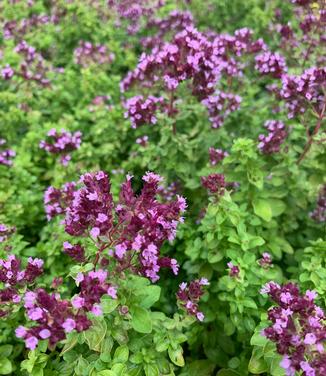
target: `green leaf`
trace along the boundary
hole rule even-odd
[[[105,337],[107,330],[107,326],[105,321],[101,319],[95,319],[94,318],[92,327],[86,331],[83,332],[84,337],[90,349],[95,351],[100,352],[101,348],[101,344],[103,340]]]
[[[157,366],[152,364],[146,364],[144,367],[144,371],[146,376],[159,376],[159,370]]]
[[[103,313],[108,314],[114,311],[115,309],[119,304],[119,303],[118,299],[112,299],[112,298],[108,296],[104,296],[101,300],[101,305]]]
[[[263,219],[268,222],[272,219],[272,209],[268,201],[261,199],[256,199],[252,202],[255,214]]]
[[[60,354],[61,355],[65,354],[67,352],[73,348],[77,343],[78,342],[78,338],[79,334],[76,332],[72,332],[67,335],[67,340],[66,338],[65,344]]]
[[[249,362],[248,367],[249,372],[253,373],[254,374],[260,374],[268,371],[268,366],[266,362],[263,357],[263,351],[260,347],[258,348],[254,348],[251,358]]]
[[[113,360],[114,362],[115,363],[125,363],[128,361],[129,355],[129,350],[127,345],[121,345],[123,346],[119,346],[115,351]]]
[[[168,349],[168,353],[170,358],[173,363],[180,367],[182,367],[186,364],[185,363],[183,356],[183,349],[179,345],[177,349],[172,349],[170,346]]]
[[[275,217],[276,217],[280,215],[284,212],[286,208],[286,204],[281,200],[277,199],[268,199],[268,202],[272,210],[272,216]]]
[[[239,376],[241,375],[237,372],[231,369],[222,369],[215,375],[218,376]]]
[[[140,333],[150,333],[152,330],[152,323],[150,313],[145,309],[139,306],[133,306],[131,310],[132,320],[131,318],[131,323],[134,330]]]
[[[141,306],[145,308],[150,308],[153,304],[159,300],[161,292],[161,287],[156,285],[149,285],[151,286],[147,286],[144,291],[145,293],[141,296],[144,296],[140,303]]]
[[[96,373],[96,376],[118,376],[117,373],[113,372],[115,371],[109,370],[103,370],[101,371]]]
[[[6,375],[11,373],[12,371],[12,364],[10,360],[6,358],[0,358],[0,375]]]
[[[6,358],[10,356],[12,352],[13,348],[13,346],[8,344],[0,346],[0,358]]]

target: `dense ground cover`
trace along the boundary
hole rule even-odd
[[[326,375],[324,307],[326,302],[326,167],[325,130],[326,92],[325,44],[326,8],[323,0],[191,0],[1,0],[0,5],[0,282],[0,375],[154,376],[167,375],[193,376],[280,375]]]

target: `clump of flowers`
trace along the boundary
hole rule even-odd
[[[46,63],[44,59],[41,54],[37,53],[36,49],[32,46],[27,43],[27,42],[23,40],[15,47],[15,52],[22,56],[24,60],[20,64],[20,69],[15,71],[15,74],[21,77],[26,81],[33,81],[40,85],[45,87],[50,85],[50,81],[47,76],[51,69]],[[56,71],[60,72],[60,68]]]
[[[73,181],[68,183],[64,184],[62,188],[58,189],[51,186],[47,188],[44,194],[44,202],[45,210],[47,217],[48,221],[49,221],[56,216],[65,213],[66,208],[67,208],[73,199],[76,188],[76,185]]]
[[[209,285],[208,279],[204,278],[199,279],[201,280],[195,280],[190,282],[189,284],[184,282],[179,285],[179,289],[176,295],[181,307],[183,307],[189,315],[194,316],[200,321],[203,321],[205,316],[199,309],[198,303],[201,297],[204,293],[203,286]]]
[[[269,75],[275,78],[281,78],[283,74],[287,71],[286,63],[284,57],[278,53],[274,53],[270,51],[266,51],[256,56],[255,61],[256,62],[255,69],[259,71],[263,75]]]
[[[213,166],[217,165],[219,163],[226,157],[229,155],[228,152],[224,151],[221,149],[216,149],[212,147],[210,147],[209,150],[209,154],[210,164]]]
[[[77,262],[82,263],[85,261],[85,251],[84,247],[80,244],[77,244],[73,245],[67,241],[66,241],[63,243],[64,253],[66,253],[66,254]]]
[[[21,300],[21,291],[29,285],[33,283],[37,277],[43,273],[43,260],[36,258],[28,258],[28,262],[25,269],[21,269],[21,261],[14,255],[9,255],[6,260],[0,259],[0,282],[4,283],[4,288],[0,290],[0,303],[3,309],[0,310],[0,316],[4,316],[10,312],[10,305],[19,303]]]
[[[262,254],[262,258],[257,261],[262,268],[267,269],[272,266],[272,260],[271,255],[267,252],[265,252]]]
[[[155,114],[159,107],[160,109],[164,103],[164,98],[160,97],[149,96],[148,98],[144,99],[144,96],[138,95],[127,100],[125,104],[126,111],[125,113],[125,117],[130,119],[132,128],[137,128],[142,125],[147,124],[156,124],[157,120]]]
[[[80,41],[78,47],[74,51],[74,60],[76,64],[80,65],[85,68],[92,64],[97,64],[101,65],[106,64],[110,64],[114,59],[114,54],[108,51],[107,47],[105,45],[97,44],[93,44],[87,41]]]
[[[205,176],[201,177],[201,182],[203,187],[207,189],[210,193],[215,194],[219,196],[223,195],[227,184],[225,180],[225,175],[221,174],[214,173],[207,176]]]
[[[146,147],[148,144],[149,137],[146,135],[143,136],[138,138],[137,137],[136,142],[137,144],[143,147]]]
[[[131,185],[132,176],[127,176],[127,180],[121,187],[119,202],[115,205],[110,190],[110,183],[108,177],[102,170],[96,173],[87,173],[81,177],[82,186],[75,194],[74,198],[66,210],[65,227],[66,232],[73,236],[90,236],[98,243],[98,251],[95,265],[102,256],[104,249],[110,248],[110,254],[120,266],[116,270],[128,269],[133,272],[149,278],[154,282],[159,279],[158,271],[163,267],[171,268],[174,273],[178,273],[178,265],[176,260],[160,256],[160,248],[165,240],[172,241],[175,237],[178,223],[183,221],[181,214],[186,210],[186,201],[179,195],[177,199],[168,203],[162,203],[157,200],[158,186],[162,179],[159,175],[149,172],[143,176],[144,186],[139,196],[135,195]]]
[[[14,151],[10,149],[6,149],[4,150],[0,150],[0,165],[8,166],[12,166],[13,163],[12,158],[16,155],[15,151]],[[6,144],[6,142],[4,139],[0,139],[0,147],[4,147],[2,146]]]
[[[202,101],[208,111],[209,115],[209,119],[212,125],[212,128],[217,129],[221,127],[229,114],[239,109],[241,102],[241,98],[240,96],[229,93],[219,91],[214,94],[208,97]]]
[[[229,269],[229,276],[234,277],[238,277],[240,272],[240,270],[238,266],[233,264],[232,262],[228,262],[227,265]]]
[[[268,295],[276,305],[268,311],[268,317],[272,325],[263,330],[262,334],[275,343],[279,354],[283,355],[283,359],[280,364],[286,371],[286,375],[294,376],[296,372],[301,372],[306,375],[323,375],[326,371],[326,354],[324,348],[324,343],[326,339],[326,335],[325,316],[323,310],[314,303],[317,294],[313,291],[307,290],[305,294],[301,295],[298,287],[294,283],[289,283],[281,286],[273,282],[269,282],[262,288],[261,292]]]
[[[121,91],[124,92],[134,85],[147,89],[160,85],[166,92],[169,104],[167,112],[169,116],[175,115],[174,103],[176,99],[174,93],[180,84],[187,81],[192,94],[208,108],[213,128],[219,128],[226,117],[229,113],[238,109],[241,100],[239,96],[229,93],[216,91],[216,86],[223,74],[230,76],[242,76],[242,65],[236,60],[244,54],[258,53],[266,47],[261,40],[252,41],[252,32],[248,29],[241,29],[236,31],[234,36],[224,35],[214,35],[211,39],[190,25],[175,35],[170,43],[163,43],[154,48],[150,54],[142,54],[135,70],[129,73],[121,83]]]
[[[0,223],[0,243],[5,242],[8,238],[11,235],[15,232],[15,228],[13,227],[8,227],[7,225]]]
[[[1,69],[1,75],[4,80],[10,80],[14,75],[14,71],[10,65],[8,64],[7,63],[5,67]]]
[[[324,90],[326,83],[326,68],[317,68],[313,67],[306,70],[301,75],[295,76],[286,74],[282,76],[282,87],[279,92],[280,98],[285,101],[288,112],[288,117],[291,118],[302,114],[306,112],[308,108],[312,107],[314,111],[317,115],[324,115],[325,109],[325,95]]]
[[[314,210],[310,215],[312,219],[313,219],[317,222],[321,223],[326,222],[326,183],[321,189],[318,197],[317,204],[316,208]]]
[[[264,134],[259,135],[259,142],[258,147],[262,153],[266,154],[270,154],[279,152],[280,148],[287,136],[287,131],[285,130],[285,126],[283,122],[275,120],[269,120],[265,122],[264,126],[269,132],[267,136],[263,135]]]
[[[148,21],[146,26],[146,30],[154,29],[155,31],[154,36],[148,36],[141,39],[141,43],[144,48],[152,49],[161,45],[164,44],[164,39],[166,35],[172,32],[174,34],[181,31],[186,27],[194,24],[194,20],[192,14],[188,11],[172,10],[167,17],[163,18],[155,18]]]
[[[48,136],[46,140],[42,140],[39,145],[41,149],[43,149],[52,154],[60,155],[60,161],[62,165],[67,166],[67,165],[71,159],[70,153],[75,150],[79,148],[81,144],[81,138],[82,134],[78,131],[72,134],[63,129],[59,132],[55,129],[51,129],[46,136]]]
[[[155,11],[164,5],[164,0],[108,0],[107,3],[111,10],[114,9],[120,19],[120,21],[116,26],[120,26],[121,21],[127,21],[127,29],[128,33],[133,34],[137,33],[140,30],[142,18],[150,19],[154,15]]]

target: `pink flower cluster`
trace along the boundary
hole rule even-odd
[[[113,299],[117,299],[117,291],[115,287],[110,284],[106,282],[108,275],[106,271],[99,269],[100,270],[90,272],[87,274],[78,273],[76,280],[79,285],[80,289],[80,293],[74,296],[72,300],[72,304],[74,308],[78,309],[82,309],[91,312],[95,315],[98,316],[102,314],[100,303],[101,297],[106,294],[110,296]]]
[[[70,300],[61,300],[60,294],[56,293],[50,295],[44,289],[38,289],[35,291],[27,291],[24,297],[24,305],[28,318],[37,324],[29,328],[20,326],[16,330],[16,336],[25,340],[26,347],[32,350],[36,348],[39,340],[48,339],[51,347],[55,346],[56,343],[66,338],[66,334],[74,330],[78,332],[85,331],[91,326],[91,322],[87,317],[87,313],[90,312],[97,316],[102,314],[100,303],[102,296],[106,294],[115,300],[117,297],[117,292],[115,287],[106,282],[108,275],[107,271],[97,270],[86,274],[78,273],[76,281],[81,291]]]
[[[130,34],[134,34],[138,32],[141,26],[141,22],[142,18],[150,19],[153,15],[155,11],[164,5],[164,0],[108,0],[107,3],[111,10],[115,10],[121,20],[125,20],[128,21],[128,25],[127,30]],[[120,27],[120,22],[116,25]]]
[[[204,293],[203,286],[209,285],[208,279],[204,278],[199,279],[201,280],[196,280],[192,281],[188,284],[184,282],[179,285],[179,289],[177,293],[177,298],[181,305],[187,312],[188,314],[196,317],[200,321],[204,321],[204,315],[199,309],[198,303],[200,298]]]
[[[91,326],[91,322],[87,317],[84,311],[75,313],[69,300],[62,300],[59,293],[48,294],[44,289],[38,289],[35,291],[27,291],[24,297],[24,305],[28,318],[37,324],[29,328],[22,326],[17,327],[15,332],[17,337],[24,339],[26,347],[32,350],[36,348],[39,340],[48,339],[50,347],[54,347],[56,343],[66,338],[66,334],[74,330],[78,332],[86,330]]]
[[[3,35],[5,39],[9,39],[14,38],[20,39],[26,34],[32,30],[41,26],[47,24],[53,20],[48,15],[42,14],[32,14],[29,18],[25,18],[19,21],[14,20],[6,21],[3,26]]]
[[[15,74],[21,77],[27,81],[34,81],[40,85],[45,87],[50,85],[50,80],[46,77],[50,71],[50,67],[48,67],[46,63],[41,54],[37,53],[35,48],[29,45],[26,41],[21,40],[14,50],[25,59],[21,62],[19,70],[15,70]],[[60,68],[56,71],[60,72]]]
[[[262,288],[261,293],[266,294],[277,304],[268,311],[268,317],[272,325],[263,330],[262,334],[275,343],[279,354],[283,355],[283,359],[280,365],[285,369],[288,376],[294,376],[296,372],[301,372],[307,376],[320,376],[326,374],[326,355],[323,344],[326,339],[326,335],[325,316],[323,310],[314,303],[314,300],[317,296],[316,292],[307,290],[305,294],[301,295],[297,286],[293,283],[289,283],[281,286],[274,282],[269,282]]]
[[[326,183],[321,189],[318,197],[317,204],[317,205],[313,212],[310,213],[311,218],[320,223],[326,222]]]
[[[136,84],[141,87],[148,88],[160,85],[166,90],[168,98],[165,109],[170,117],[174,114],[173,107],[174,98],[173,94],[181,83],[187,81],[192,93],[198,100],[202,101],[209,111],[211,121],[214,128],[219,128],[228,114],[238,109],[241,98],[233,94],[219,91],[215,93],[216,87],[223,73],[229,76],[241,76],[242,64],[237,60],[244,54],[257,53],[266,48],[262,40],[252,41],[252,32],[248,29],[237,30],[234,36],[224,35],[216,35],[211,39],[190,25],[175,35],[170,43],[160,43],[147,55],[142,53],[138,65],[134,71],[129,72],[120,85],[122,93]],[[134,117],[137,113],[127,114]],[[142,103],[145,100],[141,96]],[[144,117],[139,113],[140,118]]]
[[[220,128],[223,124],[227,116],[231,113],[235,111],[240,108],[241,98],[240,96],[231,93],[227,93],[219,91],[218,90],[215,94],[208,97],[202,101],[208,111],[209,115],[209,119],[212,125],[212,128],[216,129]]]
[[[82,134],[78,131],[72,134],[63,129],[59,132],[53,128],[48,132],[47,136],[48,136],[47,140],[42,140],[39,145],[41,149],[43,149],[52,154],[56,154],[61,156],[60,161],[62,165],[67,166],[67,165],[71,159],[70,152],[71,152],[79,148],[81,144],[81,138]]]
[[[47,217],[48,221],[49,221],[56,216],[65,213],[66,208],[67,208],[73,199],[76,188],[76,185],[73,181],[68,183],[64,184],[62,188],[58,189],[51,186],[47,188],[44,194],[44,202],[45,210]]]
[[[268,252],[264,252],[262,255],[262,258],[258,260],[259,265],[263,268],[266,269],[270,268],[272,265],[272,260],[271,256]]]
[[[321,68],[310,68],[304,71],[302,75],[297,76],[287,75],[282,75],[282,87],[279,92],[280,97],[285,101],[288,112],[288,117],[291,118],[303,114],[311,105],[313,108],[315,113],[319,115],[323,112],[323,108],[325,105],[325,95],[324,90],[326,83],[326,67]]]
[[[63,244],[64,253],[66,253],[66,254],[77,262],[79,263],[83,263],[86,259],[85,258],[85,251],[84,247],[80,244],[77,244],[73,245],[67,241],[66,240]]]
[[[256,56],[255,61],[256,62],[255,69],[259,71],[263,75],[269,75],[275,78],[281,78],[283,74],[287,71],[286,63],[284,57],[278,53],[274,53],[270,51],[266,51]]]
[[[203,187],[207,189],[210,193],[215,194],[219,195],[217,196],[222,196],[224,193],[227,184],[225,180],[225,176],[222,174],[214,173],[207,176],[205,176],[201,177],[201,182]]]
[[[176,275],[178,271],[178,265],[176,260],[160,256],[159,249],[165,240],[172,241],[175,237],[178,223],[184,221],[180,214],[186,210],[186,202],[181,196],[177,196],[177,200],[166,203],[157,202],[158,185],[162,178],[150,171],[143,176],[144,186],[139,196],[135,195],[131,185],[131,176],[127,176],[126,182],[122,184],[118,204],[114,204],[110,191],[110,183],[107,175],[103,171],[95,173],[87,173],[81,177],[82,187],[76,192],[72,201],[66,211],[65,226],[66,232],[73,236],[85,236],[89,234],[98,242],[101,253],[106,248],[111,248],[109,254],[113,256],[119,265],[118,270],[128,269],[145,276],[155,282],[159,279],[158,273],[161,267],[171,268]]]
[[[6,64],[6,66],[5,67],[1,69],[1,75],[4,80],[10,80],[14,75],[14,71],[10,65],[11,64]]]
[[[6,241],[10,235],[14,233],[16,229],[13,227],[8,227],[7,225],[0,223],[0,243],[2,243]]]
[[[209,154],[210,164],[213,166],[217,165],[219,163],[226,157],[229,155],[228,152],[224,151],[221,149],[216,149],[212,147],[210,147],[209,150]]]
[[[12,303],[16,304],[21,301],[21,295],[20,290],[28,285],[33,283],[37,277],[43,273],[43,261],[39,259],[28,258],[28,262],[26,267],[23,271],[21,268],[21,261],[14,255],[9,255],[6,260],[0,259],[0,280],[5,286],[0,292],[0,303],[2,306],[12,304]],[[6,315],[9,311],[1,309],[0,312],[0,316]]]
[[[161,19],[157,18],[151,19],[147,22],[146,31],[152,29],[156,30],[156,31],[154,36],[148,36],[141,39],[141,43],[144,48],[153,49],[155,46],[156,48],[160,45],[164,44],[164,38],[169,34],[173,33],[173,35],[181,31],[185,28],[194,24],[194,20],[192,14],[188,11],[172,10],[167,17]]]
[[[240,272],[240,268],[236,265],[235,266],[232,262],[228,262],[227,265],[229,269],[229,275],[230,277],[234,277],[234,278],[238,277]]]
[[[11,159],[11,158],[15,157],[16,154],[15,151],[14,151],[10,149],[5,149],[7,150],[0,150],[0,165],[8,166],[12,166],[13,162]],[[0,147],[1,147],[6,144],[6,141],[4,139],[0,139]]]
[[[125,106],[126,110],[125,115],[126,118],[130,118],[132,128],[137,128],[142,125],[147,124],[155,124],[157,121],[155,114],[158,109],[162,107],[164,103],[164,99],[161,97],[150,96],[144,100],[144,96],[139,95],[126,100]]]
[[[266,121],[264,126],[269,132],[267,136],[263,135],[259,135],[259,142],[258,147],[262,153],[266,154],[270,154],[279,152],[280,148],[287,136],[287,133],[283,122],[275,120]]]
[[[74,60],[76,64],[80,65],[85,68],[92,64],[96,64],[100,65],[109,64],[114,60],[114,54],[108,51],[107,46],[98,44],[93,44],[87,41],[80,41],[78,47],[74,51]]]

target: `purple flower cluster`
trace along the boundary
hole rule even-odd
[[[252,32],[248,29],[241,29],[236,31],[234,36],[226,35],[215,35],[211,38],[199,32],[191,25],[185,28],[174,36],[171,43],[159,43],[148,55],[142,54],[135,70],[128,73],[120,85],[122,93],[135,84],[144,88],[149,88],[160,85],[166,90],[169,98],[168,115],[171,116],[175,113],[172,110],[174,98],[174,93],[181,83],[187,81],[192,94],[208,108],[214,128],[218,128],[229,113],[238,109],[241,98],[231,93],[218,92],[215,94],[217,84],[224,73],[228,76],[241,76],[242,65],[238,60],[242,55],[247,54],[257,53],[266,48],[262,40],[252,41]]]
[[[142,18],[150,19],[153,15],[155,11],[164,5],[164,0],[108,0],[107,3],[111,10],[115,10],[121,20],[128,20],[128,25],[127,30],[130,34],[134,34],[138,32],[140,28]],[[120,23],[116,25],[120,27]]]
[[[24,60],[21,62],[19,70],[16,70],[15,73],[22,78],[27,81],[33,81],[45,87],[50,85],[50,81],[47,77],[48,72],[49,74],[50,69],[47,65],[41,54],[37,53],[35,48],[29,45],[26,41],[22,40],[15,48],[15,52],[22,56]]]
[[[311,218],[320,223],[326,222],[326,183],[321,189],[319,194],[316,207],[312,213],[310,213]]]
[[[209,119],[212,125],[212,128],[216,129],[220,128],[223,124],[227,116],[231,113],[239,109],[241,101],[241,97],[240,96],[229,93],[219,91],[214,94],[208,97],[202,101],[208,111],[209,115]]]
[[[219,196],[223,195],[227,184],[225,180],[225,176],[222,174],[214,173],[207,176],[205,176],[201,177],[201,182],[203,187],[207,189],[210,193],[215,194]]]
[[[159,185],[158,190],[158,195],[165,201],[171,201],[179,194],[181,190],[181,186],[180,182],[176,181],[174,181],[166,187],[163,185]]]
[[[64,184],[62,188],[58,189],[51,186],[47,188],[44,194],[44,202],[45,210],[47,217],[48,221],[49,221],[56,216],[65,213],[66,208],[69,206],[74,197],[74,193],[76,189],[76,185],[73,181],[68,183]]]
[[[20,289],[24,288],[28,285],[33,283],[37,277],[43,273],[43,261],[39,259],[28,258],[28,262],[26,267],[23,271],[21,268],[21,261],[14,255],[9,255],[6,260],[0,259],[0,282],[4,284],[5,288],[0,291],[0,303],[3,307],[6,304],[19,303],[21,300],[21,296]],[[5,316],[8,312],[8,310],[0,309],[0,316]]]
[[[10,65],[8,64],[7,63],[5,67],[1,69],[1,75],[4,80],[10,80],[14,75],[14,71]]]
[[[162,107],[164,103],[164,99],[161,97],[150,96],[144,100],[144,96],[139,95],[126,100],[125,106],[126,110],[125,115],[126,118],[130,118],[132,128],[137,128],[142,125],[147,124],[155,124],[157,121],[155,114],[158,109]]]
[[[138,138],[137,137],[136,142],[137,144],[143,147],[146,147],[148,144],[149,137],[146,135],[143,136]]]
[[[198,303],[201,297],[204,293],[203,286],[209,285],[208,279],[204,278],[199,279],[201,280],[196,280],[192,281],[188,284],[184,282],[179,285],[179,289],[177,293],[177,298],[181,305],[187,312],[188,314],[196,317],[200,321],[204,321],[204,315],[199,309]]]
[[[92,312],[94,315],[98,316],[102,314],[100,305],[101,297],[106,294],[110,296],[113,299],[117,299],[117,291],[115,287],[110,284],[106,282],[108,274],[106,271],[100,269],[96,271],[92,271],[87,274],[78,273],[76,280],[79,285],[80,289],[80,293],[74,296],[72,300],[72,304],[74,308],[78,309],[82,309],[88,312]]]
[[[9,39],[14,38],[20,39],[26,34],[32,30],[46,24],[50,23],[54,19],[44,14],[32,14],[29,18],[25,18],[19,21],[14,20],[6,21],[3,26],[3,35],[5,39]]]
[[[262,268],[267,269],[272,266],[272,260],[271,255],[267,252],[265,252],[262,254],[262,258],[257,261]]]
[[[92,64],[96,64],[100,65],[109,64],[114,60],[114,54],[108,51],[107,46],[98,44],[93,44],[87,41],[80,41],[78,47],[74,51],[74,60],[76,64],[80,65],[85,68]]]
[[[160,19],[150,19],[147,23],[146,30],[153,29],[155,30],[155,35],[142,38],[141,43],[144,48],[152,49],[161,45],[164,44],[164,39],[167,35],[171,33],[175,34],[181,31],[185,28],[194,24],[194,20],[192,15],[189,11],[185,11],[173,10],[167,17]]]
[[[282,87],[279,92],[280,97],[285,101],[288,112],[288,117],[292,118],[304,113],[311,105],[317,115],[322,114],[325,101],[325,95],[324,90],[326,83],[326,67],[321,68],[310,68],[304,71],[302,75],[297,76],[287,75],[282,75]]]
[[[61,300],[59,293],[48,294],[44,289],[38,289],[35,291],[27,291],[24,297],[24,305],[28,318],[37,324],[29,328],[19,326],[16,330],[16,337],[24,339],[27,348],[34,350],[38,344],[39,340],[48,339],[50,347],[54,347],[58,341],[66,339],[66,334],[74,330],[78,332],[86,330],[91,326],[91,322],[87,317],[84,311],[75,313],[69,300]]]
[[[283,122],[275,120],[269,120],[265,122],[264,126],[269,132],[267,136],[263,135],[264,134],[259,135],[259,142],[258,147],[262,153],[266,154],[270,154],[279,152],[280,148],[287,136],[287,133]]]
[[[11,158],[15,157],[16,154],[15,151],[14,151],[10,149],[5,149],[7,150],[0,150],[0,165],[8,166],[12,166],[13,162],[11,159]],[[2,146],[6,144],[6,142],[4,139],[0,139],[0,147],[4,147]]]
[[[5,242],[8,238],[10,235],[14,233],[16,229],[13,227],[8,227],[7,225],[3,224],[0,223],[0,243]]]
[[[266,294],[277,304],[268,311],[268,317],[272,324],[271,326],[263,330],[262,334],[275,343],[279,354],[283,355],[283,359],[280,364],[285,370],[288,376],[294,376],[296,372],[302,372],[303,375],[310,376],[320,376],[326,374],[326,354],[324,348],[324,344],[326,337],[325,315],[322,309],[314,304],[314,300],[317,296],[316,292],[307,290],[305,294],[301,295],[298,287],[294,283],[289,283],[281,286],[273,282],[269,282],[262,288],[261,293]]]
[[[239,267],[235,265],[231,262],[228,262],[227,265],[229,269],[229,276],[234,277],[235,277],[235,278],[239,276],[240,271]]]
[[[131,183],[131,176],[127,176],[126,182],[122,184],[118,204],[114,204],[110,190],[110,183],[108,177],[103,171],[95,173],[88,173],[80,177],[83,185],[76,193],[66,212],[65,225],[66,232],[73,236],[86,236],[90,234],[99,244],[101,252],[106,248],[111,248],[109,254],[113,256],[120,265],[119,270],[128,269],[145,276],[154,281],[159,279],[158,273],[161,267],[169,267],[176,275],[179,269],[176,260],[165,257],[160,257],[159,250],[165,240],[171,241],[175,238],[177,225],[184,219],[179,215],[186,210],[186,201],[178,195],[177,200],[166,203],[157,202],[158,184],[163,178],[149,171],[143,178],[144,186],[139,196],[135,196]],[[138,262],[133,258],[137,256]]]
[[[216,149],[212,147],[210,147],[209,150],[209,154],[210,164],[213,166],[217,165],[219,163],[226,157],[229,155],[228,152],[224,151],[221,149]]]
[[[83,263],[85,260],[85,250],[84,248],[81,244],[77,244],[73,245],[67,241],[66,240],[63,244],[64,252],[65,253],[74,260],[79,263]]]
[[[275,78],[281,78],[283,74],[287,71],[286,63],[284,57],[278,53],[274,53],[270,51],[266,51],[256,56],[255,61],[256,62],[255,69],[259,71],[263,75],[269,75]]]
[[[67,166],[71,158],[70,153],[71,152],[79,148],[81,144],[81,138],[82,134],[78,131],[72,134],[63,129],[59,132],[53,128],[48,132],[47,136],[48,136],[47,140],[42,140],[39,145],[41,149],[43,149],[52,154],[57,154],[61,156],[60,161],[62,165]]]

